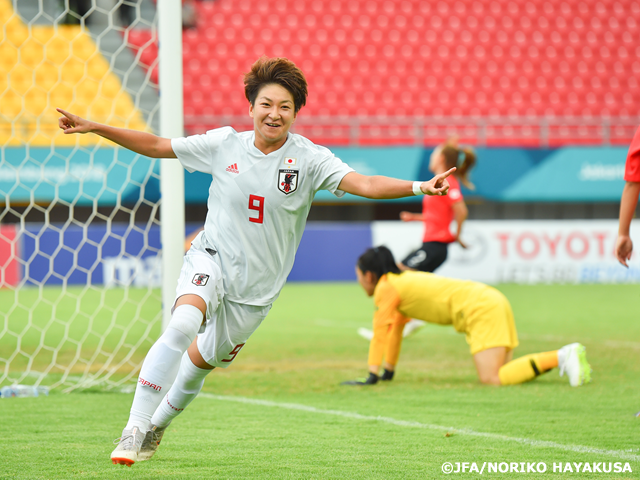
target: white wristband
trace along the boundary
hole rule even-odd
[[[418,181],[414,181],[416,182],[413,182],[412,188],[414,195],[424,195],[424,193],[421,189],[420,187],[423,182]]]

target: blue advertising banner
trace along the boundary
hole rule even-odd
[[[85,229],[73,226],[28,224],[18,249],[24,267],[19,276],[29,285],[93,284],[109,287],[128,286],[161,286],[160,229],[156,224],[150,227],[143,225],[130,226],[123,224],[112,225],[109,229],[106,225],[89,226]],[[293,269],[288,279],[292,281],[352,281],[356,279],[354,268],[358,256],[371,245],[371,229],[369,224],[343,224],[309,223],[306,228],[299,247]],[[193,231],[193,225],[188,225],[186,231]]]
[[[124,224],[113,225],[109,228],[105,225],[89,226],[85,229],[77,226],[45,225],[27,224],[26,233],[21,236],[20,255],[24,262],[22,277],[29,284],[59,285],[64,284],[104,284],[108,286],[127,285],[149,285],[160,286],[160,264],[157,256],[160,250],[160,228],[156,225],[147,228],[143,225],[132,226]]]
[[[359,173],[365,175],[381,175],[408,180],[417,180],[423,159],[424,148],[420,147],[399,147],[369,148],[338,147],[330,149],[335,155]],[[324,190],[318,192],[315,197],[315,202],[368,202],[372,200],[347,194],[340,199],[329,192]],[[407,201],[406,198],[400,201]]]
[[[160,199],[159,184],[159,162],[119,148],[25,148],[5,148],[5,155],[0,164],[0,203],[27,204],[33,195],[36,203],[47,204],[55,201],[77,205],[134,203],[142,196],[151,203]],[[627,147],[566,147],[557,149],[477,148],[478,161],[471,173],[471,180],[477,188],[472,191],[462,189],[465,195],[497,201],[618,201],[622,190],[624,165],[627,151]],[[410,180],[425,180],[433,177],[428,168],[432,148],[412,147],[388,147],[384,148],[334,148],[333,152],[360,173],[367,175],[381,175]],[[206,203],[211,176],[197,172],[185,175],[185,199],[187,204]],[[319,191],[314,202],[325,203],[351,203],[372,201],[348,194],[339,199],[327,191]],[[419,201],[418,196],[396,201]]]
[[[543,162],[519,178],[502,193],[501,199],[507,201],[619,201],[624,185],[624,173],[627,149],[619,147],[574,147],[557,149]]]
[[[356,224],[330,223],[307,223],[296,257],[293,268],[287,281],[356,281],[355,268],[357,258],[368,248],[372,245],[371,227],[369,223]]]
[[[120,148],[65,148],[61,147],[49,148],[22,148],[6,148],[0,167],[0,201],[9,199],[13,205],[30,203],[32,194],[35,203],[47,204],[56,201],[78,205],[90,205],[96,202],[101,205],[113,205],[119,202],[125,203],[138,201],[142,189],[145,199],[155,202],[159,199],[159,162]]]
[[[564,221],[476,221],[470,220],[463,236],[470,248],[464,249],[455,244],[451,245],[447,261],[442,268],[441,275],[492,283],[625,283],[640,281],[640,258],[632,257],[629,270],[618,264],[612,252],[617,235],[616,220]],[[28,285],[57,285],[64,284],[148,287],[161,287],[160,231],[155,224],[145,233],[145,226],[117,225],[110,229],[105,225],[87,228],[55,226],[46,227],[31,224],[22,233],[18,249],[21,265],[26,265],[19,273],[19,279],[12,279],[8,285],[20,285],[20,278]],[[398,260],[420,245],[423,225],[419,222],[386,221],[382,222],[346,224],[309,223],[305,230],[288,281],[354,281],[356,259],[371,245],[387,245]],[[634,224],[632,228],[632,237],[640,235]]]

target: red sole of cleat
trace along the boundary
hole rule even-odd
[[[125,465],[129,467],[135,462],[128,459],[117,459],[112,458],[112,463],[114,464],[118,464]]]

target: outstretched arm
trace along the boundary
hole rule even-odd
[[[405,324],[411,319],[404,317],[397,317],[400,319],[390,326],[387,337],[387,341],[385,349],[384,359],[385,359],[384,366],[385,370],[392,372],[395,370],[395,365],[397,364],[400,353],[403,337],[403,332]]]
[[[171,140],[154,135],[150,133],[108,126],[87,120],[58,108],[56,110],[63,115],[59,120],[59,126],[66,134],[81,133],[79,134],[94,133],[136,153],[152,158],[177,158],[171,146]]]
[[[396,310],[384,323],[375,322],[373,331],[374,335],[370,343],[368,359],[369,372],[376,374],[378,373],[383,357],[388,364],[395,366],[399,356],[402,340],[402,334],[405,324],[410,320]]]
[[[349,172],[342,180],[338,188],[345,192],[371,199],[390,199],[407,197],[415,195],[413,188],[413,182],[382,176],[367,176],[359,174],[355,172]],[[446,195],[449,188],[446,178],[456,170],[455,167],[445,172],[435,176],[431,180],[420,183],[420,189],[423,194],[430,195]]]
[[[633,244],[629,234],[630,230],[630,225],[635,212],[640,192],[640,182],[626,182],[623,192],[621,200],[619,219],[619,230],[618,237],[616,241],[615,252],[617,258],[620,263],[626,267],[628,267],[627,261],[631,258],[633,248]]]
[[[423,217],[421,213],[417,213],[405,211],[401,211],[399,215],[400,216],[400,220],[405,222],[416,221],[422,221]]]

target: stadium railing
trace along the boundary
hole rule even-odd
[[[457,135],[462,142],[480,146],[516,146],[538,148],[555,147],[565,145],[628,145],[640,123],[640,118],[604,118],[562,117],[548,118],[528,117],[353,117],[305,116],[302,111],[292,130],[320,144],[358,146],[393,145],[436,145],[451,135]],[[252,129],[251,117],[244,116],[185,115],[185,129],[188,134],[200,133],[221,126],[230,125],[239,130]]]

